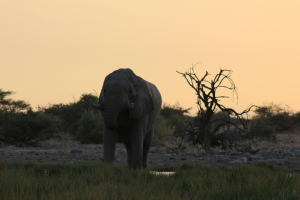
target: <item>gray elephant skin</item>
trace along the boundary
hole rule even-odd
[[[148,150],[149,151],[154,131],[154,124],[160,112],[162,101],[160,93],[154,84],[151,83],[134,74],[134,72],[130,69],[119,69],[106,76],[99,98],[98,104],[92,103],[93,107],[98,109],[101,111],[104,121],[103,143],[104,147],[104,161],[109,162],[114,162],[115,146],[117,142],[123,142],[127,151],[127,161],[129,168],[139,169],[147,167]]]

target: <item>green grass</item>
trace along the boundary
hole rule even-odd
[[[135,171],[126,168],[128,167],[101,163],[87,164],[88,163],[66,164],[51,163],[47,164],[30,162],[26,163],[0,163],[0,199],[7,200],[20,199],[24,200],[45,199],[62,200],[73,199],[82,199],[86,200],[93,199],[153,199],[158,200],[173,199],[215,199],[219,200],[250,199],[300,199],[300,173],[287,171],[274,165],[268,164],[247,165],[236,167],[220,169],[199,165],[184,165],[180,167],[153,167],[147,170],[141,170]],[[176,175],[168,177],[150,175],[149,170],[162,171],[176,171]]]

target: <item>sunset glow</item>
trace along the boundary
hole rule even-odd
[[[220,68],[233,70],[232,78],[238,88],[239,102],[224,101],[225,105],[241,111],[251,104],[262,105],[266,102],[288,105],[295,111],[300,111],[300,92],[299,88],[300,64],[300,1],[267,0],[193,1],[79,1],[66,0],[62,1],[28,1],[5,1],[0,3],[0,88],[17,92],[11,98],[24,100],[30,103],[34,108],[38,105],[44,106],[50,103],[68,103],[78,99],[82,93],[99,93],[106,75],[119,68],[130,68],[138,75],[156,85],[161,92],[164,102],[174,104],[178,101],[183,108],[193,107],[192,114],[196,112],[196,97],[182,76],[175,71],[185,72],[194,64],[199,62],[195,69],[200,78],[207,71],[214,76]]]

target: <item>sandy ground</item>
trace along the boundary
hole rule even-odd
[[[218,148],[215,148],[209,151],[192,147],[187,148],[179,152],[175,152],[168,148],[160,146],[155,146],[151,147],[148,159],[148,166],[168,166],[173,165],[178,166],[184,163],[191,163],[204,164],[217,167],[223,167],[235,164],[241,164],[257,162],[271,162],[286,167],[297,170],[300,170],[300,133],[287,133],[276,135],[276,142],[266,141],[260,141],[252,142],[251,145],[253,149],[260,149],[259,153],[253,154],[239,152],[235,150],[222,150]],[[81,144],[78,142],[67,139],[56,140],[52,139],[50,140],[41,142],[38,147],[19,147],[3,145],[0,146],[0,161],[9,162],[25,162],[29,161],[46,162],[61,162],[65,163],[84,162],[93,162],[100,161],[103,156],[103,144]],[[126,155],[126,151],[123,144],[117,144],[115,156],[115,163],[117,164],[126,165],[127,160]]]

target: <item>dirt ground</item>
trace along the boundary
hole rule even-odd
[[[272,147],[281,148],[289,148],[295,146],[299,146],[300,144],[300,131],[298,132],[289,132],[278,134],[276,136],[276,141],[258,141],[258,143],[259,147],[264,148]]]
[[[270,162],[291,169],[300,171],[300,133],[290,133],[278,134],[276,137],[276,142],[270,141],[259,141],[251,142],[252,149],[260,149],[260,151],[255,154],[246,153],[235,150],[223,150],[218,148],[214,148],[208,151],[206,150],[193,147],[189,147],[179,152],[172,151],[171,149],[161,146],[156,145],[151,147],[148,158],[148,166],[168,166],[173,165],[177,166],[188,163],[204,164],[217,167],[224,167],[237,164],[242,164],[260,162]],[[103,144],[81,144],[75,141],[69,140],[69,138],[52,140],[40,142],[39,147],[17,147],[9,145],[0,145],[0,161],[7,162],[25,162],[29,161],[46,162],[61,162],[65,163],[84,162],[93,162],[100,161],[103,156]],[[126,165],[127,160],[126,155],[126,151],[123,144],[117,144],[115,156],[115,163],[117,164]]]

